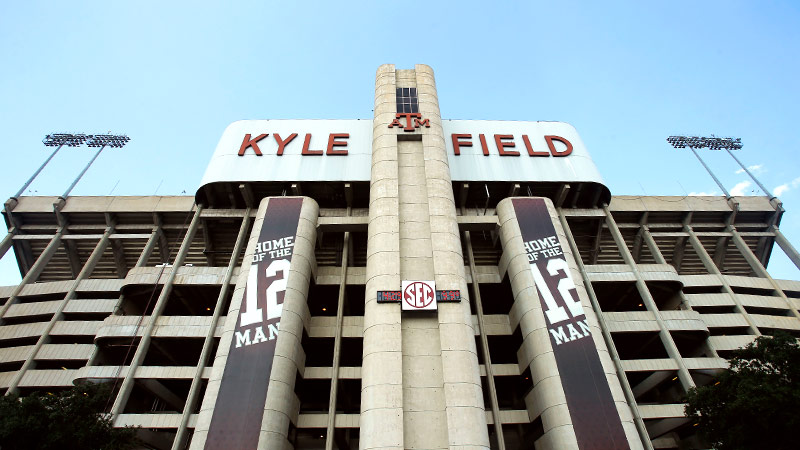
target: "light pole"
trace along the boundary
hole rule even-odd
[[[17,200],[30,185],[39,174],[64,145],[71,147],[77,147],[85,143],[87,136],[84,134],[54,133],[46,136],[42,141],[45,146],[50,147],[57,147],[44,162],[25,183],[11,199]]]
[[[112,135],[89,135],[86,144],[89,147],[99,148],[99,149],[88,163],[60,198],[64,201],[72,190],[81,179],[103,150],[105,147],[120,148],[124,147],[130,139],[127,135]]]

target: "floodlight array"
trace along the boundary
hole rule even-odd
[[[675,148],[685,148],[687,147],[695,149],[704,148],[708,148],[712,150],[719,150],[723,149],[732,150],[738,150],[742,148],[741,138],[726,138],[716,137],[712,135],[711,137],[687,136],[669,136],[666,141]]]
[[[83,145],[90,136],[83,134],[59,133],[54,133],[46,136],[42,141],[45,146],[54,147],[65,145],[71,147],[77,147]]]
[[[114,148],[120,148],[125,146],[130,139],[127,135],[90,135],[87,144],[88,147],[101,147],[108,146]]]
[[[127,135],[93,135],[62,133],[54,133],[46,136],[42,141],[45,146],[54,147],[62,146],[77,147],[85,144],[89,147],[102,147],[107,146],[115,148],[123,148],[130,139]]]

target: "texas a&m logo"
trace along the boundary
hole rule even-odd
[[[430,119],[422,119],[421,113],[397,113],[395,119],[389,124],[388,128],[398,127],[402,128],[406,132],[413,132],[417,128],[423,127],[430,128]],[[401,124],[400,119],[405,118],[405,125]]]

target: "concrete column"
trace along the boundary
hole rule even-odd
[[[334,336],[334,343],[329,403],[326,433],[326,442],[325,446],[326,450],[333,450],[334,440],[336,407],[338,391],[339,370],[340,366],[342,337],[343,311],[344,307],[349,251],[351,246],[350,241],[350,232],[345,232],[343,239],[343,247],[341,263],[340,264],[341,272],[337,303],[337,307],[336,322]],[[348,217],[351,209],[348,206]]]
[[[210,326],[202,348],[201,353],[184,407],[180,423],[172,446],[172,450],[184,449],[187,431],[187,424],[197,402],[203,373],[214,341],[214,336],[222,310],[230,288],[230,283],[239,255],[247,237],[247,231],[251,222],[250,215],[251,208],[247,208],[242,221],[226,271],[223,277],[221,290],[217,299]],[[155,242],[156,233],[154,232],[147,245]]]
[[[74,298],[78,287],[83,279],[87,278],[92,272],[102,256],[106,248],[109,244],[109,237],[114,231],[113,227],[108,227],[97,244],[76,278],[72,283],[64,298],[60,303],[58,307],[20,369],[16,373],[9,385],[6,395],[12,394],[17,392],[17,388],[27,370],[35,368],[35,358],[42,346],[49,342],[50,338],[49,335],[56,323],[62,321],[64,317],[63,312],[70,300]]]
[[[11,247],[13,243],[13,238],[16,233],[16,227],[12,227],[8,230],[7,234],[0,243],[0,259],[2,259],[5,254]]]
[[[607,205],[603,205],[606,223],[613,238],[620,254],[633,273],[636,278],[636,286],[639,293],[647,310],[652,313],[659,327],[659,337],[669,357],[677,363],[678,369],[677,374],[684,391],[696,386],[689,372],[684,363],[679,351],[659,310],[638,268],[610,211]]]
[[[419,110],[422,118],[430,120],[430,128],[420,127],[416,132],[422,134],[422,159],[424,166],[424,174],[417,171],[411,173],[424,177],[427,211],[423,211],[422,219],[427,219],[432,253],[434,279],[438,290],[461,290],[462,302],[438,304],[438,326],[447,428],[448,446],[453,447],[489,448],[489,441],[472,317],[465,274],[460,232],[458,228],[455,204],[433,70],[425,65],[416,65],[414,73],[419,100]],[[401,213],[401,259],[404,255],[403,236],[404,223],[419,224],[417,217],[404,217]],[[413,224],[409,231],[414,233]],[[428,341],[435,344],[435,338]]]
[[[150,237],[147,242],[143,251],[134,267],[144,267],[146,264],[153,249],[153,247],[156,243],[160,232],[158,227],[154,227]],[[87,361],[86,366],[94,366],[100,352],[100,348],[96,344],[93,348],[92,352]],[[120,294],[112,311],[112,315],[117,315],[122,305],[124,298],[124,296]]]
[[[140,341],[111,410],[111,414],[114,420],[121,414],[127,402],[132,390],[136,371],[143,362],[152,339],[152,334],[157,321],[164,309],[171,292],[177,272],[182,265],[188,252],[200,221],[200,215],[203,209],[203,205],[197,205],[191,222],[187,230],[180,248],[173,265],[170,269],[150,317],[144,330]],[[161,281],[156,279],[156,283]]]
[[[287,439],[290,422],[296,422],[299,410],[299,402],[294,392],[296,376],[305,369],[305,356],[301,343],[304,328],[309,328],[310,315],[307,303],[309,286],[316,270],[315,250],[316,230],[319,213],[319,205],[312,199],[304,196],[291,260],[274,357],[269,380],[269,384],[258,447],[260,449],[271,449],[292,448]],[[232,316],[234,325],[239,313],[239,308],[229,311],[229,320]],[[255,226],[252,235],[257,241]],[[224,349],[230,349],[229,340]],[[222,339],[219,344],[222,349]]]
[[[777,294],[783,299],[786,304],[788,309],[791,311],[795,318],[800,319],[800,313],[778,284],[767,271],[736,229],[733,225],[728,225],[728,229],[732,234],[734,243],[754,271],[759,277],[766,278],[770,283]]]
[[[772,230],[775,235],[775,241],[786,254],[799,270],[800,268],[800,254],[776,226]]]
[[[474,258],[471,241],[470,232],[465,230],[464,236],[469,264],[472,287],[473,300],[476,306],[476,315],[478,320],[479,334],[482,349],[484,357],[484,364],[491,406],[494,428],[497,439],[498,450],[506,450],[504,439],[502,420],[498,401],[488,340],[485,331],[484,315],[482,311],[482,299],[480,293],[480,284]]]
[[[751,335],[760,336],[761,333],[737,296],[724,276],[716,265],[713,260],[704,247],[691,226],[684,223],[684,231],[688,233],[690,242],[700,258],[704,266],[709,273],[715,275],[722,286],[724,291],[730,296],[734,303],[735,312],[742,315],[748,324],[748,330]]]
[[[378,68],[376,76],[373,134],[367,255],[360,422],[360,449],[403,449],[403,417],[402,346],[400,305],[390,304],[377,304],[377,291],[399,289],[401,282],[400,277],[397,138],[387,125],[395,118],[395,66],[383,65]]]
[[[294,391],[295,374],[304,369],[304,355],[301,345],[303,328],[308,326],[310,316],[307,305],[307,298],[309,283],[315,270],[314,245],[316,238],[316,227],[319,207],[314,200],[304,197],[291,259],[275,352],[273,360],[259,439],[258,448],[271,449],[286,449],[292,447],[287,440],[290,421],[295,421],[300,407]],[[196,450],[204,448],[234,335],[236,324],[239,317],[249,274],[249,270],[240,270],[219,343],[213,366],[196,424],[190,448]],[[266,198],[261,201],[248,241],[243,259],[243,267],[249,267],[255,253],[270,198]]]
[[[536,443],[537,449],[554,449],[579,448],[568,408],[559,370],[553,350],[544,315],[524,248],[520,228],[511,199],[507,197],[496,206],[500,223],[500,236],[503,247],[501,262],[501,273],[507,271],[514,296],[514,302],[509,317],[513,329],[518,323],[524,343],[517,353],[521,370],[530,367],[534,388],[525,400],[531,420],[541,416],[545,434]],[[630,448],[641,449],[642,444],[629,407],[617,376],[613,362],[603,338],[602,331],[581,277],[575,276],[573,278],[612,396],[617,408]],[[580,273],[576,260],[581,257],[575,254],[566,243],[567,239],[551,201],[544,199],[571,273]]]
[[[25,275],[18,285],[14,289],[6,302],[0,308],[0,325],[3,325],[3,318],[7,312],[11,305],[15,304],[18,300],[18,295],[26,285],[35,282],[47,264],[58,249],[61,243],[61,239],[66,229],[66,225],[60,225],[53,237],[29,271]]]
[[[142,267],[146,265],[150,257],[155,246],[158,242],[160,236],[162,232],[159,226],[154,228],[144,248],[137,261],[135,267]]]
[[[646,223],[642,224],[643,237],[647,245],[657,264],[668,264],[668,263],[661,252]],[[682,288],[678,292],[678,297],[679,295],[681,309],[686,310],[693,310]],[[703,345],[707,353],[714,357],[718,357],[717,351],[707,337]]]

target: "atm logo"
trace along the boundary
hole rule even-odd
[[[389,124],[388,128],[398,127],[403,129],[406,132],[412,132],[423,126],[430,129],[430,119],[422,119],[421,113],[405,112],[402,113],[397,113],[395,119]],[[400,119],[405,118],[405,125],[401,124]]]

